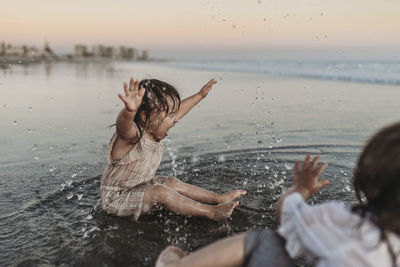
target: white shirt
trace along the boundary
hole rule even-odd
[[[292,193],[286,197],[282,206],[281,225],[278,231],[280,235],[286,239],[286,249],[291,257],[294,258],[302,255],[311,260],[315,258],[317,267],[366,266],[392,267],[393,263],[388,249],[387,242],[380,241],[380,232],[379,228],[369,221],[350,211],[350,209],[340,202],[333,202],[312,206],[308,205],[298,193]],[[388,238],[393,250],[397,256],[397,266],[400,266],[400,239],[395,233],[389,233]]]

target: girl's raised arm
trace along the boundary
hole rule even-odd
[[[276,216],[278,223],[280,222],[282,207],[285,198],[290,194],[296,192],[302,196],[305,201],[313,194],[317,192],[330,182],[327,180],[317,180],[328,165],[327,163],[317,165],[320,158],[320,156],[317,156],[310,162],[311,156],[307,155],[300,169],[300,166],[300,162],[297,160],[294,169],[294,174],[293,183],[292,187],[288,189],[285,193],[283,193],[276,204],[275,208]]]
[[[180,108],[178,112],[177,119],[179,120],[183,117],[197,104],[204,98],[206,97],[208,93],[212,88],[213,85],[217,83],[217,81],[213,79],[211,79],[208,83],[203,86],[199,92],[183,100],[180,106]]]
[[[125,96],[118,94],[118,95],[121,100],[125,105],[125,108],[122,109],[117,118],[116,124],[117,134],[120,138],[129,142],[135,143],[138,138],[137,129],[134,120],[136,113],[142,102],[143,97],[145,92],[145,88],[138,89],[139,81],[131,78],[130,80],[129,87],[124,81],[123,87],[125,92]]]

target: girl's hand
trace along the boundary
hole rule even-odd
[[[316,156],[310,163],[311,156],[307,155],[304,162],[300,169],[300,162],[296,160],[294,171],[293,186],[294,190],[300,193],[306,200],[310,196],[318,191],[328,184],[329,184],[329,180],[318,180],[319,177],[328,165],[328,164],[324,163],[317,166],[320,156]]]
[[[202,98],[206,97],[208,93],[212,88],[213,85],[217,83],[218,82],[214,79],[211,79],[208,83],[203,86],[199,92],[199,93],[202,97]]]
[[[127,83],[124,82],[123,86],[125,93],[125,98],[123,95],[119,94],[118,95],[125,105],[126,109],[130,112],[136,112],[140,106],[145,92],[145,88],[140,88],[142,89],[138,90],[139,81],[138,80],[134,81],[133,77],[130,80],[129,89]]]

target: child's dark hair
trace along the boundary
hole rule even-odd
[[[358,212],[364,217],[369,214],[372,222],[381,229],[382,239],[387,241],[386,231],[388,230],[400,236],[400,122],[383,129],[373,136],[367,144],[359,158],[353,177],[353,185],[360,204],[353,207],[353,211]],[[388,241],[390,253],[395,264],[396,257]]]
[[[139,89],[144,88],[146,89],[142,102],[135,116],[134,121],[138,127],[140,134],[140,139],[143,134],[143,129],[147,127],[150,122],[150,117],[152,113],[157,112],[159,113],[164,112],[168,114],[172,111],[179,110],[181,102],[180,96],[177,90],[171,85],[165,82],[155,79],[145,79],[140,81],[139,85]],[[172,99],[172,106],[169,105],[168,98]],[[144,114],[144,121],[142,118],[142,114]]]

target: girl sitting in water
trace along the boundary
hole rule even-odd
[[[119,114],[116,123],[116,132],[111,139],[106,156],[108,164],[101,179],[101,190],[102,208],[107,212],[119,216],[132,216],[136,220],[143,214],[149,212],[154,205],[159,203],[176,213],[184,215],[201,216],[218,221],[228,218],[238,203],[235,199],[245,194],[244,190],[236,190],[222,194],[215,193],[183,182],[174,177],[162,177],[154,176],[162,158],[163,148],[161,141],[168,135],[168,130],[173,126],[199,102],[206,96],[216,82],[213,78],[198,93],[181,101],[179,94],[175,88],[167,83],[154,79],[135,81],[131,77],[129,86],[124,82],[125,96],[118,94],[125,106]],[[218,205],[208,205],[202,203],[210,203]]]
[[[276,216],[281,225],[278,230],[279,235],[269,230],[253,231],[241,234],[219,241],[188,255],[177,247],[168,247],[160,255],[157,262],[156,267],[169,266],[266,266],[295,266],[290,258],[294,258],[302,255],[309,259],[314,260],[317,266],[377,266],[381,267],[400,266],[400,122],[382,130],[371,139],[364,149],[358,161],[352,180],[357,199],[359,203],[350,209],[340,202],[334,202],[311,206],[304,202],[312,195],[328,184],[328,180],[317,180],[328,164],[318,165],[319,155],[312,160],[308,154],[301,168],[298,161],[296,162],[292,187],[281,196],[276,206]],[[286,241],[286,252],[282,247]]]

